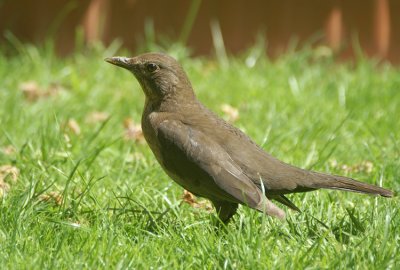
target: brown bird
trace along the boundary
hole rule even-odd
[[[139,82],[146,96],[144,109],[141,122],[144,136],[156,158],[166,173],[181,186],[194,194],[211,200],[221,220],[226,224],[236,212],[239,203],[281,219],[285,217],[285,212],[270,201],[276,200],[294,210],[300,211],[285,195],[289,193],[304,192],[323,188],[349,191],[393,197],[392,191],[345,177],[306,170],[289,165],[275,158],[266,152],[241,131],[217,116],[198,101],[187,76],[180,64],[172,57],[159,53],[146,53],[133,58],[119,57],[105,58],[107,62],[129,70]]]

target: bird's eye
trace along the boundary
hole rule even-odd
[[[148,63],[146,66],[147,71],[149,72],[153,72],[159,69],[158,65],[157,65],[153,63]]]

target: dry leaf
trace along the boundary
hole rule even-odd
[[[345,164],[341,166],[341,169],[347,173],[351,173],[353,172],[357,173],[360,172],[371,173],[373,169],[373,163],[369,161],[362,161],[361,163],[350,166]]]
[[[223,104],[222,106],[221,104],[221,109],[224,114],[224,118],[229,122],[235,122],[239,117],[239,111],[237,108],[230,106],[232,105],[227,104]]]
[[[11,145],[9,145],[4,147],[0,150],[5,154],[7,155],[11,155],[15,153],[16,153],[16,149]]]
[[[90,113],[89,113],[86,118],[86,122],[89,123],[94,123],[103,122],[108,119],[110,115],[106,112],[103,112],[95,111]]]
[[[4,166],[0,166],[0,181],[5,181],[3,180],[9,179],[14,183],[16,183],[19,175],[19,169],[11,165],[2,165]]]
[[[124,121],[124,125],[125,131],[124,138],[127,140],[132,140],[136,142],[144,143],[145,140],[144,137],[141,126],[140,124],[136,124],[131,118],[126,118]]]
[[[372,172],[373,168],[374,167],[372,162],[370,161],[362,161],[362,162],[358,164],[350,165],[345,164],[339,165],[336,160],[331,160],[330,162],[330,166],[334,168],[338,168],[345,172],[346,173],[356,173],[363,172],[369,174]]]
[[[367,173],[371,173],[373,169],[373,167],[374,167],[372,162],[368,161],[363,161],[361,165],[361,169],[360,167],[361,170],[366,172]]]
[[[28,101],[35,101],[39,99],[39,98],[53,96],[57,95],[60,91],[64,89],[60,84],[56,83],[52,83],[49,85],[47,89],[44,89],[39,86],[36,81],[28,81],[20,84],[20,88],[23,93],[25,97]]]
[[[62,194],[58,193],[60,192],[53,191],[46,194],[43,194],[39,196],[39,200],[42,202],[53,202],[58,206],[60,206],[62,204],[63,200]]]
[[[186,190],[185,189],[182,198],[183,202],[187,203],[190,205],[194,208],[199,208],[204,209],[208,211],[212,211],[213,208],[209,200],[203,200],[197,201],[196,197],[190,192]]]
[[[72,119],[69,119],[67,123],[67,127],[72,133],[76,135],[80,135],[81,131],[80,127],[78,123],[75,119],[71,118]]]
[[[45,96],[53,96],[57,95],[62,91],[66,90],[65,89],[61,84],[54,82],[52,82],[48,87],[46,91],[45,92]]]
[[[30,101],[34,101],[38,99],[38,98],[42,96],[42,92],[43,92],[35,81],[28,81],[20,84],[20,88],[24,95],[26,99]]]
[[[10,184],[8,183],[16,183],[19,175],[19,171],[16,167],[9,165],[2,165],[4,166],[0,166],[0,198],[4,196],[10,189]]]

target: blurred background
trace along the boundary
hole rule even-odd
[[[300,48],[305,44],[315,46],[328,46],[341,59],[352,58],[360,52],[368,56],[388,60],[393,63],[400,63],[400,0],[254,0],[250,1],[230,0],[155,0],[151,1],[139,0],[60,0],[56,1],[40,0],[31,1],[17,0],[0,0],[0,40],[3,47],[7,46],[7,42],[11,36],[24,43],[40,44],[49,39],[54,40],[55,49],[59,55],[67,55],[73,52],[79,42],[86,44],[101,42],[106,46],[118,39],[123,47],[133,52],[138,51],[143,43],[150,41],[158,43],[178,42],[190,48],[192,55],[211,55],[219,51],[229,54],[239,53],[258,42],[262,42],[269,56],[276,57],[288,50]]]

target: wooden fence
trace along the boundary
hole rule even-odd
[[[369,56],[376,56],[400,64],[400,0],[242,0],[154,0],[150,1],[140,0],[59,0],[55,1],[41,0],[30,1],[18,0],[0,0],[0,38],[3,43],[8,33],[13,33],[20,41],[41,42],[49,36],[55,38],[57,51],[62,55],[74,50],[76,30],[80,26],[83,30],[85,42],[100,41],[108,44],[117,38],[122,40],[125,47],[134,50],[146,34],[151,35],[153,29],[156,36],[168,36],[173,39],[180,39],[193,49],[195,54],[208,54],[213,52],[213,33],[210,26],[213,22],[221,32],[226,49],[231,53],[239,52],[253,45],[258,34],[263,34],[266,40],[267,52],[274,57],[285,51],[291,40],[297,40],[301,43],[315,40],[317,44],[326,44],[335,50],[343,57],[351,57],[354,53],[351,45],[358,42],[365,53]]]

